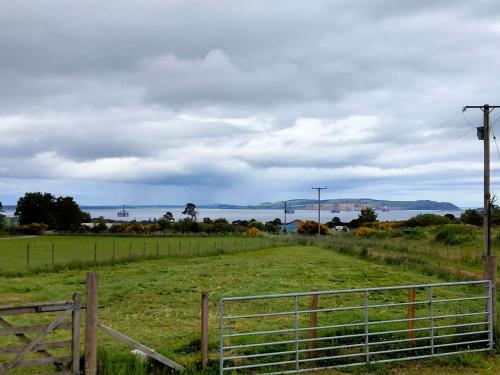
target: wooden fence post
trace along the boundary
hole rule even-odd
[[[492,308],[493,326],[495,330],[497,326],[497,317],[496,313],[497,309],[496,283],[496,275],[497,271],[496,260],[496,256],[486,255],[485,260],[485,276],[484,274],[486,280],[490,280],[492,284]]]
[[[413,331],[415,327],[415,307],[416,307],[415,303],[416,299],[416,289],[414,288],[409,288],[408,291],[408,303],[409,301],[408,308],[408,334],[409,346],[413,348],[414,342],[414,331]]]
[[[208,362],[208,333],[209,315],[208,292],[202,292],[201,297],[201,322],[200,353],[201,355],[200,360],[202,369],[206,369]]]
[[[319,298],[318,294],[311,294],[311,303],[310,324],[310,328],[312,328],[310,331],[310,337],[311,341],[309,343],[309,349],[315,349],[317,345],[315,340],[317,337],[317,329],[316,331],[317,323],[317,318],[318,302]],[[315,352],[311,351],[309,355],[311,358],[315,357]],[[315,288],[311,290],[313,293],[319,291]]]
[[[80,311],[81,297],[80,293],[74,293],[73,298],[73,302],[75,306],[72,313],[72,375],[80,375]]]
[[[27,246],[26,257],[26,267],[29,271],[30,261],[30,245],[28,242]]]
[[[86,291],[87,297],[85,325],[85,375],[96,375],[97,371],[97,333],[98,311],[98,274],[94,272],[88,272],[86,275]]]

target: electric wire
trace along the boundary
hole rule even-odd
[[[500,150],[497,142],[496,137],[494,130],[495,129],[491,126],[492,125],[494,124],[491,124],[490,127],[490,128],[492,132],[493,137],[497,152],[497,153],[500,159]]]
[[[476,127],[472,125],[468,119],[467,118],[465,114],[466,108],[465,108],[461,111],[463,116],[463,117],[465,121],[468,126],[475,129]]]

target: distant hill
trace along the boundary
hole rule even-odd
[[[406,201],[400,201],[380,200],[365,198],[359,199],[331,199],[321,200],[321,204],[332,204],[336,205],[341,204],[352,204],[358,206],[369,205],[377,209],[382,209],[386,207],[391,210],[430,210],[453,211],[457,211],[461,209],[450,202],[439,202],[428,200]],[[308,199],[295,199],[287,201],[287,207],[293,209],[305,209],[307,205],[316,204],[318,200]],[[267,202],[254,206],[249,206],[249,208],[264,209],[282,209],[284,205],[283,201],[278,202]]]
[[[346,204],[350,204],[359,207],[363,205],[369,205],[377,209],[382,209],[386,207],[390,210],[428,210],[451,211],[459,211],[460,208],[449,202],[438,202],[429,200],[403,201],[378,200],[369,198],[353,199],[343,198],[345,199],[329,199],[321,200],[321,204],[333,205]],[[277,202],[267,202],[256,205],[242,205],[220,204],[202,204],[196,206],[200,208],[223,209],[283,209],[284,205],[282,200]],[[308,205],[318,204],[316,199],[293,199],[287,201],[287,207],[291,209],[306,209]],[[184,208],[184,205],[126,205],[126,209],[143,208]],[[83,209],[121,209],[123,205],[100,205],[96,206],[86,205],[79,206]],[[15,210],[15,205],[4,205],[4,211],[11,210]]]

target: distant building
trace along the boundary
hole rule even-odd
[[[288,223],[283,224],[282,226],[282,230],[287,232],[291,232],[292,233],[297,232],[297,226],[302,223],[302,221],[298,219],[296,219]]]

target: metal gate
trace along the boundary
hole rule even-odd
[[[222,298],[220,302],[220,372],[271,373],[291,373],[425,358],[491,350],[493,346],[492,286],[490,281],[459,282],[358,289]]]

